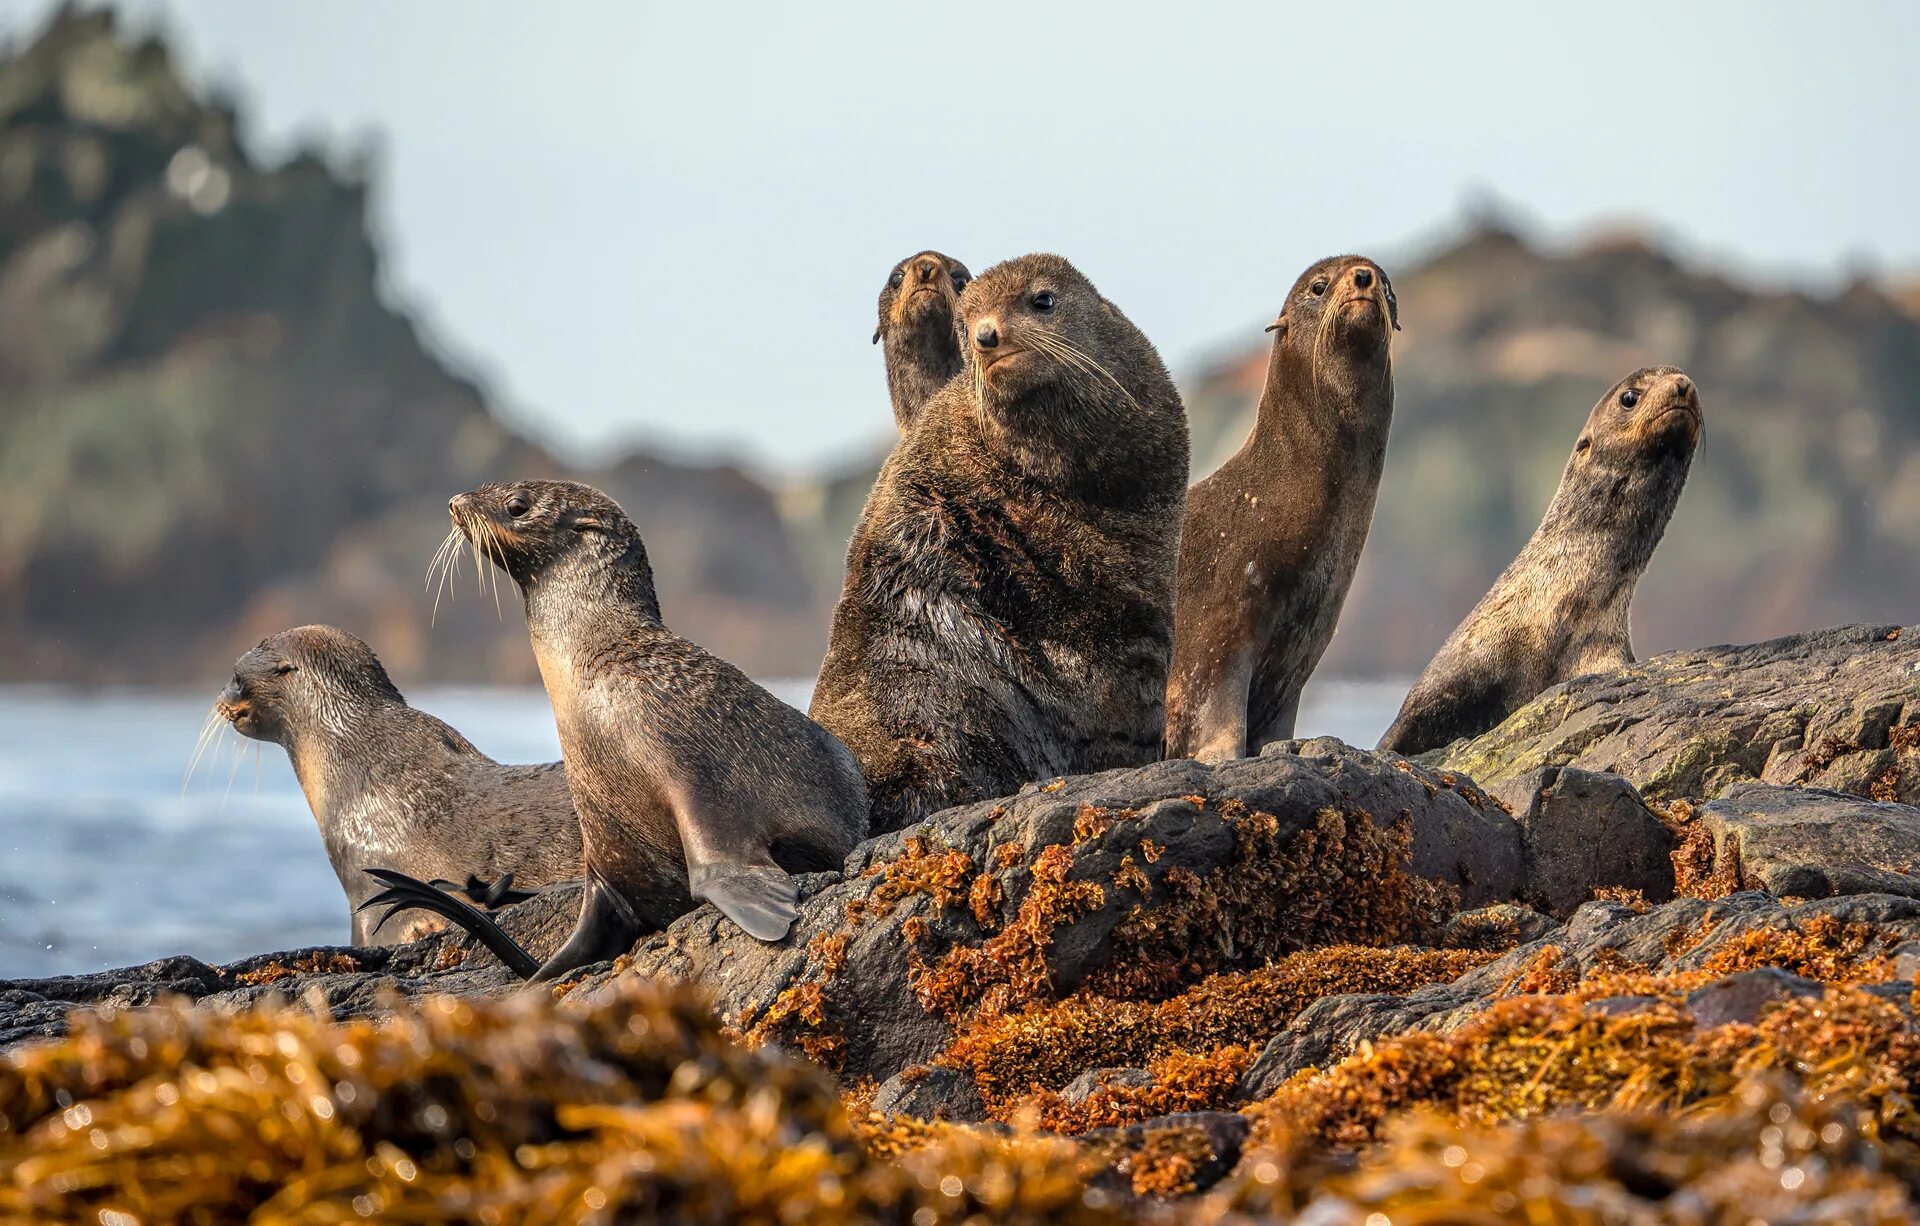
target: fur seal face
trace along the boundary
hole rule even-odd
[[[912,255],[894,266],[879,295],[877,326],[872,339],[875,344],[884,340],[887,377],[897,425],[904,433],[929,398],[963,369],[963,358],[955,321],[957,299],[973,278],[964,263],[931,249]]]
[[[1080,435],[1099,425],[1086,420],[1086,410],[1124,412],[1137,404],[1129,389],[1150,372],[1140,369],[1142,353],[1138,333],[1075,267],[1059,256],[1036,254],[998,264],[972,283],[961,297],[961,320],[979,405],[991,415],[1033,433]],[[1058,402],[1070,397],[1080,402],[1081,415],[1057,413]],[[1090,382],[1107,385],[1094,395],[1074,396]]]
[[[267,638],[236,661],[230,682],[218,698],[216,711],[244,736],[287,746],[302,732],[339,724],[355,712],[377,704],[405,704],[402,696],[370,648],[357,637],[329,626],[311,625],[288,630]]]
[[[1630,639],[1630,606],[1635,589],[1678,502],[1703,428],[1698,386],[1677,367],[1659,366],[1640,369],[1615,384],[1592,408],[1541,523],[1521,552],[1451,635],[1415,684],[1379,748],[1407,754],[1420,753],[1490,729],[1546,688],[1573,676],[1625,667],[1634,660]]]
[[[489,484],[449,499],[449,511],[454,533],[464,537],[478,554],[498,565],[532,599],[536,589],[549,592],[570,578],[585,580],[573,593],[578,600],[592,598],[598,588],[611,587],[611,597],[660,618],[650,565],[638,530],[619,505],[595,488],[574,482],[537,480],[506,484]]]
[[[1358,255],[1343,255],[1320,260],[1300,275],[1289,292],[1285,306],[1268,331],[1276,334],[1276,347],[1288,358],[1288,365],[1305,371],[1310,386],[1330,382],[1339,390],[1351,393],[1354,369],[1383,366],[1389,359],[1391,332],[1400,330],[1396,300],[1388,276],[1375,262]]]

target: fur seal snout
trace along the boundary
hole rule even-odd
[[[1386,273],[1372,259],[1348,254],[1319,261],[1299,276],[1270,332],[1275,336],[1254,430],[1241,450],[1189,492],[1180,552],[1175,641],[1167,695],[1167,756],[1219,761],[1246,756],[1268,741],[1292,736],[1300,693],[1330,641],[1370,527],[1394,408],[1390,336],[1399,327],[1397,301]]]
[[[877,325],[872,342],[883,342],[889,391],[898,428],[905,433],[930,397],[962,370],[964,362],[955,320],[959,296],[973,278],[962,262],[936,251],[926,249],[894,265],[879,295]]]
[[[367,643],[344,631],[316,624],[274,634],[238,658],[215,712],[246,737],[278,744],[285,748],[353,911],[353,944],[401,943],[420,934],[401,927],[380,934],[372,916],[358,909],[378,888],[361,870],[384,865],[421,878],[459,880],[475,874],[537,888],[581,876],[580,832],[560,763],[518,766],[497,764],[441,720],[408,705]]]
[[[481,487],[449,503],[455,529],[512,578],[522,591],[535,655],[552,704],[580,827],[587,882],[580,918],[566,944],[531,976],[543,980],[619,953],[705,899],[762,941],[784,938],[798,914],[795,872],[837,870],[868,827],[867,793],[854,758],[831,734],[715,656],[669,630],[662,621],[644,544],[624,510],[599,491],[573,482],[529,481]],[[435,891],[386,876],[381,902],[425,906],[453,918],[520,970],[532,970],[532,961],[484,917]]]
[[[1623,667],[1635,660],[1629,638],[1632,595],[1678,503],[1703,426],[1698,388],[1689,376],[1672,366],[1639,369],[1610,389],[1592,408],[1541,523],[1528,543],[1449,638],[1412,688],[1380,748],[1406,754],[1420,753],[1489,730],[1546,688],[1575,676]]]

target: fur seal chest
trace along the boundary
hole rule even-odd
[[[1491,729],[1543,690],[1571,677],[1623,667],[1633,662],[1629,620],[1631,599],[1684,487],[1703,424],[1697,385],[1675,366],[1643,367],[1613,386],[1592,408],[1541,523],[1527,544],[1448,639],[1412,688],[1379,748],[1405,754],[1418,754]]]
[[[810,713],[852,749],[870,785],[875,831],[897,829],[951,804],[1008,793],[1028,781],[1151,761],[1158,756],[1171,628],[1173,579],[1188,449],[1185,408],[1148,339],[1071,264],[1056,255],[1031,255],[996,265],[966,287],[958,302],[966,365],[916,415],[878,477],[851,543],[845,580]]]
[[[1393,409],[1391,333],[1398,328],[1397,304],[1386,274],[1370,259],[1351,255],[1320,260],[1300,275],[1271,331],[1276,333],[1253,434],[1236,454],[1189,492],[1180,554],[1175,644],[1167,697],[1167,755],[1216,762],[1254,754],[1262,743],[1292,736],[1300,693],[1331,639],[1371,524]]]

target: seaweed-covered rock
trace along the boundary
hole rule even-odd
[[[1716,866],[1740,888],[1764,889],[1776,895],[1815,898],[1873,892],[1920,898],[1920,808],[1905,804],[1868,802],[1851,795],[1818,789],[1743,784],[1699,810],[1698,819],[1712,839]]]
[[[1521,824],[1526,865],[1526,896],[1548,913],[1564,916],[1592,898],[1597,887],[1629,891],[1653,902],[1664,902],[1674,894],[1674,872],[1671,855],[1676,840],[1669,828],[1647,808],[1634,787],[1619,775],[1549,765],[1490,789]]]
[[[1579,677],[1550,688],[1490,732],[1424,756],[1423,760],[1470,775],[1484,786],[1494,786],[1547,766],[1572,766],[1624,775],[1652,802],[1717,796],[1736,783],[1756,781],[1827,788],[1877,799],[1920,803],[1920,627],[1854,625],[1745,645],[1667,652],[1615,672]]]

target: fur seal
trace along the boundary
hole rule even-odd
[[[368,905],[424,906],[460,924],[523,975],[541,981],[616,955],[705,899],[761,941],[783,939],[798,914],[795,872],[837,870],[867,829],[867,796],[857,763],[831,734],[718,658],[664,626],[642,538],[621,508],[598,490],[571,482],[529,481],[480,487],[449,502],[456,532],[513,579],[523,594],[534,653],[552,704],[582,838],[587,883],[577,924],[563,947],[538,967],[491,920],[450,896],[389,871],[374,874],[390,887]]]
[[[456,730],[406,702],[371,649],[358,637],[333,627],[313,624],[274,634],[240,657],[214,711],[243,735],[284,747],[322,835],[328,856],[352,907],[352,941],[356,946],[404,942],[420,934],[400,929],[378,937],[372,917],[358,909],[378,888],[362,870],[386,865],[420,877],[458,879],[477,874],[537,888],[581,876],[581,837],[562,764],[501,765],[479,751]],[[518,898],[509,886],[486,897],[490,903]]]
[[[929,398],[964,368],[961,343],[954,320],[958,297],[973,278],[964,264],[939,252],[926,250],[904,259],[893,267],[878,297],[878,322],[872,342],[883,342],[888,386],[898,427],[903,434]]]
[[[1675,366],[1636,370],[1609,390],[1592,409],[1541,523],[1525,547],[1448,639],[1413,687],[1379,748],[1405,754],[1419,753],[1489,730],[1544,689],[1571,677],[1623,667],[1635,661],[1630,642],[1629,609],[1638,580],[1659,542],[1684,486],[1703,425],[1697,386]]]
[[[1320,260],[1299,276],[1271,330],[1275,335],[1254,431],[1239,451],[1189,492],[1179,565],[1175,644],[1167,696],[1167,755],[1216,762],[1250,755],[1267,741],[1292,737],[1301,691],[1329,643],[1371,525],[1393,410],[1391,335],[1398,328],[1397,303],[1384,270],[1366,257],[1346,255]]]
[[[1188,437],[1184,406],[1152,343],[1084,276],[1060,256],[1035,254],[999,264],[980,275],[959,296],[966,368],[932,397],[885,463],[856,529],[811,714],[852,749],[869,781],[875,831],[896,829],[952,804],[1009,793],[1027,781],[1152,761],[1158,757]]]

